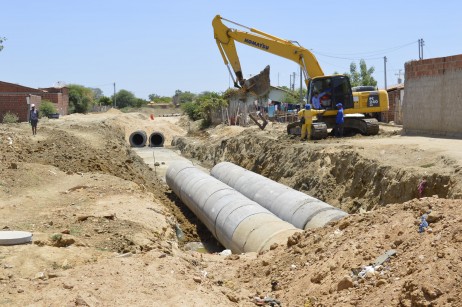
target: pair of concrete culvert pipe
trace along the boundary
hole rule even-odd
[[[284,244],[289,236],[299,231],[292,225],[280,219],[266,209],[220,181],[194,167],[191,163],[184,161],[179,161],[170,165],[166,174],[166,182],[176,195],[188,206],[213,234],[221,244],[235,253],[264,251],[269,249],[271,245],[275,243]]]
[[[129,142],[131,147],[143,147],[145,146],[148,139],[146,133],[146,132],[140,130],[132,133],[129,138]],[[149,146],[152,147],[162,147],[164,143],[165,139],[163,134],[159,132],[153,132],[149,137]]]
[[[283,220],[288,222],[300,229],[305,229],[317,227],[321,227],[328,223],[339,219],[348,215],[345,212],[308,195],[293,189],[231,163],[227,162],[221,162],[211,169],[211,175],[267,209]]]

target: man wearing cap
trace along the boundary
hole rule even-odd
[[[342,103],[337,103],[336,106],[338,110],[338,112],[336,116],[335,135],[337,137],[343,137],[344,123],[344,112]]]
[[[29,121],[32,127],[32,131],[34,136],[36,135],[37,131],[37,126],[39,115],[39,113],[37,109],[36,111],[35,104],[31,104],[31,108],[29,116]]]
[[[301,140],[311,139],[311,126],[313,119],[313,117],[317,115],[317,114],[321,114],[325,112],[325,110],[312,110],[310,104],[306,104],[304,109],[303,109],[298,112],[298,116],[302,125],[301,130]]]

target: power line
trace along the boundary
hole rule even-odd
[[[332,56],[325,54],[324,54],[317,52],[312,52],[314,53],[318,56],[323,56],[331,58],[341,59],[346,60],[350,60],[354,61],[363,59],[366,60],[372,60],[381,59],[384,57],[373,57],[367,58],[363,57],[357,58],[341,57],[337,56]]]
[[[370,60],[375,59],[383,59],[383,55],[383,54],[393,52],[411,45],[416,43],[414,41],[402,45],[374,51],[355,53],[348,53],[340,54],[330,53],[319,51],[312,49],[311,50],[312,52],[322,56],[341,59],[350,60],[355,60],[366,59]],[[356,56],[357,56],[363,55],[364,56],[359,58],[353,57],[349,57],[349,55]]]

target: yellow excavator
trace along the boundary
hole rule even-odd
[[[235,41],[285,58],[293,61],[300,66],[304,76],[308,92],[306,101],[311,102],[315,94],[321,94],[320,100],[321,108],[326,110],[322,117],[313,122],[312,133],[312,139],[319,139],[327,137],[327,129],[335,127],[335,117],[337,113],[336,104],[343,103],[345,118],[345,130],[351,130],[366,135],[374,135],[378,133],[379,127],[376,115],[389,109],[388,95],[385,90],[376,90],[372,87],[358,87],[352,90],[348,76],[344,75],[325,75],[313,53],[301,46],[296,42],[277,37],[256,29],[247,27],[217,15],[212,22],[215,39],[224,62],[227,67],[236,87],[241,87],[247,90],[269,88],[269,77],[253,77],[247,81],[244,78],[236,48]],[[289,134],[299,134],[300,128],[298,123],[288,124],[287,130]],[[222,21],[228,22],[248,30],[249,32],[227,27]],[[260,82],[268,82],[267,86],[258,83]],[[254,92],[257,96],[262,93]],[[231,67],[234,73],[231,72]]]

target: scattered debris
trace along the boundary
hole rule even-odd
[[[230,256],[232,253],[232,251],[228,249],[227,249],[223,250],[223,251],[219,253],[219,255],[224,256]]]
[[[176,236],[179,241],[183,241],[184,239],[184,234],[180,227],[178,223],[175,223],[175,230]]]
[[[276,306],[282,306],[280,302],[280,301],[277,300],[268,296],[264,296],[266,297],[254,297],[254,303],[258,306],[263,306],[268,305],[273,307]]]
[[[391,258],[391,257],[396,255],[396,250],[392,249],[387,251],[386,252],[378,257],[377,258],[374,263],[373,266],[375,267],[381,265],[382,265]]]
[[[421,217],[421,221],[420,223],[418,232],[422,234],[429,225],[426,219],[427,219],[428,215],[427,214],[423,214]]]

